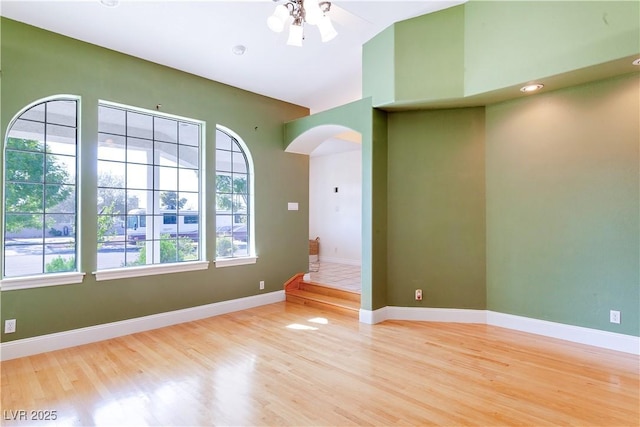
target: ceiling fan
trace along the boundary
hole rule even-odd
[[[301,46],[304,38],[304,25],[307,24],[318,27],[322,42],[327,42],[335,38],[339,34],[333,26],[332,20],[343,27],[359,33],[369,22],[330,1],[324,0],[273,0],[274,3],[278,3],[272,15],[267,18],[267,24],[271,30],[278,33],[283,31],[286,24],[289,24],[289,35],[287,45]]]

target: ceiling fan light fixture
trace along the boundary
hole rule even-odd
[[[286,21],[289,16],[289,12],[288,8],[284,5],[278,5],[272,15],[268,17],[267,22],[268,27],[273,31],[279,33],[283,31],[284,27]]]
[[[304,36],[303,31],[303,27],[301,23],[297,25],[295,22],[289,26],[289,34],[287,44],[291,46],[301,47]]]
[[[317,25],[319,21],[323,16],[323,13],[319,5],[318,0],[304,0],[303,2],[304,14],[304,18],[305,22],[311,25]]]
[[[327,42],[335,38],[338,34],[329,18],[327,16],[323,16],[318,22],[317,26],[320,32],[322,42]]]
[[[278,33],[282,31],[289,16],[293,17],[293,22],[289,27],[289,35],[287,44],[294,46],[302,46],[302,42],[304,38],[303,29],[304,24],[317,25],[323,42],[331,41],[338,34],[326,13],[331,9],[331,2],[323,0],[286,0],[285,3],[277,6],[274,12],[267,20],[267,24],[271,30]]]

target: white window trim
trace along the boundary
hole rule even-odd
[[[217,258],[215,261],[215,267],[217,268],[237,266],[241,265],[245,265],[256,264],[258,257],[256,256],[251,256],[247,257],[225,258]]]
[[[215,258],[215,268],[242,265],[255,264],[258,258],[255,251],[255,196],[254,184],[255,180],[254,165],[251,153],[248,147],[241,137],[234,131],[222,125],[217,124],[216,129],[228,134],[238,142],[246,157],[248,165],[249,187],[249,204],[250,208],[249,217],[249,227],[248,232],[251,237],[249,240],[249,256],[229,258]],[[216,245],[217,243],[217,235],[216,237]]]
[[[37,275],[10,278],[6,278],[0,281],[0,288],[3,292],[12,290],[33,288],[54,286],[74,284],[82,283],[85,275],[85,273],[77,272],[66,272],[64,273],[45,273],[35,276]]]
[[[174,273],[191,271],[206,270],[209,266],[209,261],[194,261],[192,262],[186,262],[162,264],[158,264],[145,266],[109,269],[97,271],[92,273],[96,276],[96,281],[102,281],[149,276]]]

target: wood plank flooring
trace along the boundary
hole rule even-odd
[[[236,425],[240,426],[371,425],[554,425],[639,426],[639,357],[484,325],[391,321],[367,326],[348,316],[294,304],[280,303],[59,351],[4,362],[0,364],[3,425]],[[18,411],[56,411],[56,421],[11,420]]]

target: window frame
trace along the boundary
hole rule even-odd
[[[242,151],[247,163],[248,195],[248,207],[247,212],[248,220],[247,224],[248,246],[248,254],[243,256],[218,258],[215,250],[215,267],[217,268],[253,264],[257,263],[258,255],[256,254],[255,211],[255,175],[253,159],[249,148],[241,137],[235,132],[229,128],[220,124],[216,124],[216,131],[220,131],[231,137],[239,146]],[[216,230],[217,228],[217,212],[214,199],[214,214],[216,221]],[[216,163],[215,171],[216,175],[215,179],[217,180],[218,171]],[[216,232],[215,240],[217,245],[218,237]],[[217,188],[214,187],[214,191],[217,197]],[[217,140],[215,146],[217,155]]]
[[[82,167],[81,162],[81,122],[82,101],[80,96],[69,94],[55,94],[34,101],[21,108],[9,121],[2,139],[2,171],[3,181],[0,187],[0,196],[3,202],[1,228],[0,249],[5,255],[6,211],[5,191],[6,179],[6,152],[8,136],[13,126],[25,113],[38,105],[54,101],[72,101],[76,103],[75,144],[75,179],[74,183],[75,189],[75,224],[76,230],[74,242],[75,271],[54,273],[43,273],[22,276],[4,277],[6,267],[5,256],[1,256],[0,290],[5,291],[82,283],[85,273],[80,271],[82,263],[81,254],[81,217],[78,213],[78,208],[81,204]],[[46,117],[44,123],[46,132]],[[45,210],[42,215],[47,215]]]
[[[202,120],[150,110],[133,106],[100,99],[97,104],[98,108],[102,106],[109,108],[114,108],[130,112],[148,115],[152,117],[156,117],[199,125],[199,137],[198,156],[199,160],[198,175],[199,225],[199,241],[198,245],[199,259],[194,261],[185,261],[151,264],[145,265],[103,269],[97,269],[93,273],[97,281],[111,280],[155,275],[208,269],[209,264],[206,253],[206,221],[202,220],[206,217],[206,139],[206,122]],[[164,222],[164,214],[157,213],[161,217],[161,222]],[[157,191],[153,188],[147,188],[146,191]],[[96,194],[99,187],[96,185]],[[96,261],[98,255],[96,250]],[[127,164],[127,161],[121,163]]]

